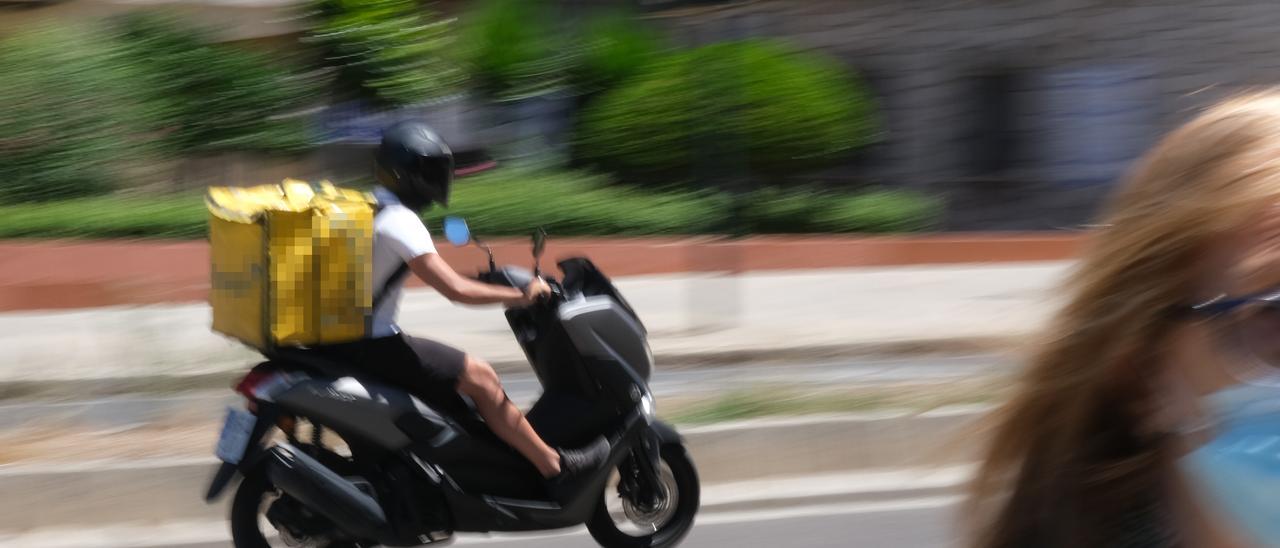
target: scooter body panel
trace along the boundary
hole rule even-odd
[[[512,532],[555,529],[584,524],[591,516],[614,468],[638,447],[647,428],[647,423],[639,412],[627,417],[624,424],[608,438],[612,448],[608,464],[582,480],[572,497],[562,504],[536,499],[520,499],[483,494],[468,493],[446,482],[445,493],[454,511],[456,531],[475,532]]]
[[[334,379],[310,379],[301,381],[275,397],[275,403],[285,409],[332,429],[348,441],[358,441],[390,451],[404,450],[414,441],[398,423],[404,416],[412,416],[421,421],[436,427],[432,434],[435,445],[442,445],[459,434],[457,426],[443,416],[402,390],[349,377]]]

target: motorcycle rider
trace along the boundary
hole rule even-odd
[[[454,158],[447,144],[422,122],[400,122],[385,129],[374,159],[374,170],[378,184],[373,191],[380,208],[374,220],[372,267],[374,287],[379,288],[370,337],[357,342],[327,346],[322,350],[359,367],[361,371],[401,387],[429,403],[456,401],[458,392],[470,399],[490,430],[530,461],[555,490],[571,479],[598,468],[609,456],[609,443],[602,438],[580,449],[552,448],[540,438],[518,407],[509,399],[494,369],[485,361],[440,342],[406,335],[395,323],[405,278],[411,273],[454,303],[472,305],[499,304],[514,307],[527,306],[550,294],[548,283],[537,278],[522,290],[484,283],[460,275],[439,255],[419,214],[435,203],[447,208],[454,171]]]

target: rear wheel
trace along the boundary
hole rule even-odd
[[[255,473],[243,479],[233,499],[230,515],[232,539],[235,548],[303,547],[308,548],[357,548],[357,543],[333,538],[334,528],[326,519],[315,514],[274,487],[262,473]]]
[[[684,447],[679,444],[664,444],[661,449],[659,468],[659,502],[655,505],[645,505],[632,500],[626,490],[618,488],[618,474],[609,482],[595,511],[587,526],[592,537],[604,548],[665,548],[677,546],[691,530],[699,505],[700,487],[695,468]]]

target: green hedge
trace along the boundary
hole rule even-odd
[[[751,231],[761,233],[791,233],[912,232],[935,228],[943,213],[943,205],[940,200],[912,192],[887,190],[879,190],[848,194],[815,189],[802,189],[787,191],[776,189],[765,189],[754,193],[747,198],[743,213],[747,225]]]
[[[881,190],[846,196],[833,196],[814,205],[812,216],[814,222],[809,231],[814,232],[911,232],[936,229],[944,212],[943,204],[939,199],[901,191]]]
[[[580,143],[585,158],[632,179],[645,179],[664,174],[687,177],[707,161],[716,162],[718,154],[744,159],[754,174],[767,175],[799,173],[837,159],[853,149],[871,142],[876,136],[871,96],[857,77],[833,60],[820,54],[798,50],[776,41],[757,40],[716,44],[667,56],[633,78],[594,102],[583,115]]]
[[[7,205],[0,206],[0,238],[202,238],[207,232],[207,217],[202,196],[188,196],[134,198],[115,196],[108,196],[33,204]]]
[[[696,233],[708,231],[720,221],[723,209],[721,199],[709,193],[691,192],[672,192],[656,193],[612,185],[602,176],[580,173],[495,171],[459,181],[449,211],[434,210],[427,217],[433,221],[447,214],[464,216],[477,234],[525,234],[540,225],[553,234],[572,235],[654,234]]]
[[[553,235],[655,235],[708,233],[725,226],[732,208],[725,195],[702,192],[653,192],[611,184],[602,176],[573,172],[537,172],[506,169],[460,180],[455,190],[451,209],[430,211],[426,217],[433,230],[441,226],[440,220],[445,214],[464,216],[479,236],[524,235],[540,225]],[[201,195],[187,195],[162,198],[109,196],[46,203],[0,206],[0,238],[30,237],[113,238],[136,237],[173,238],[199,238],[206,233],[206,214]],[[744,216],[748,233],[887,232],[919,230],[931,227],[940,210],[938,201],[910,193],[885,191],[848,195],[810,191],[790,192],[767,190],[746,197]]]

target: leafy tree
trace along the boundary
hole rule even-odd
[[[335,71],[338,85],[345,94],[383,105],[406,105],[445,95],[456,90],[463,79],[463,74],[450,52],[455,40],[451,31],[453,21],[435,18],[416,0],[312,0],[309,16],[312,22],[308,40],[319,45],[324,55],[324,64]]]
[[[0,200],[8,202],[59,199],[105,192],[111,189],[128,163],[147,156],[146,140],[142,137],[154,121],[140,103],[139,76],[108,37],[88,27],[66,26],[27,29],[0,40],[0,66],[5,74],[0,80]]]
[[[658,57],[663,45],[657,34],[636,21],[634,17],[620,11],[594,16],[586,20],[582,37],[569,72],[574,86],[579,92],[594,93],[611,89],[637,74]]]
[[[146,84],[148,101],[160,120],[163,133],[162,141],[170,151],[181,153],[233,150],[286,151],[304,148],[312,142],[305,118],[297,115],[316,101],[317,89],[314,83],[262,55],[233,46],[217,44],[202,30],[158,14],[137,14],[124,17],[118,24],[127,63],[139,73]]]
[[[477,7],[466,16],[463,32],[463,50],[472,84],[489,98],[506,99],[530,95],[556,88],[564,84],[569,60],[567,55],[569,43],[558,35],[543,4],[535,0],[481,0]]]

